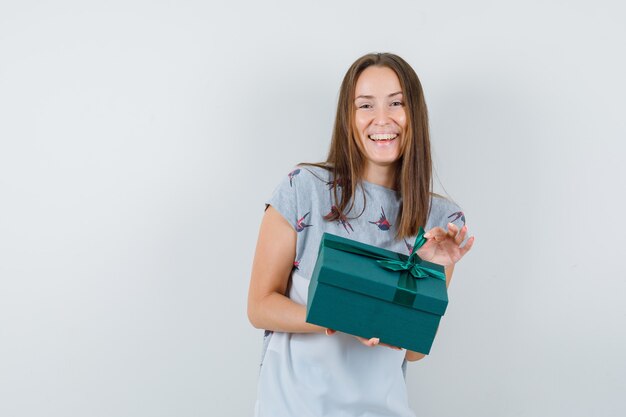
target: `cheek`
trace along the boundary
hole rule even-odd
[[[364,129],[368,126],[368,118],[365,116],[361,115],[357,115],[355,118],[355,124],[359,133],[362,133]]]
[[[406,114],[404,111],[399,114],[397,120],[396,120],[399,126],[403,129],[407,128],[406,127]]]

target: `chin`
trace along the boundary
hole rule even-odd
[[[397,154],[395,155],[368,155],[367,158],[368,160],[377,165],[384,166],[388,166],[396,164],[399,160],[401,155]]]

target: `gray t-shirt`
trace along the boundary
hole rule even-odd
[[[307,416],[381,417],[385,416],[410,417],[416,416],[409,407],[404,376],[405,352],[378,346],[373,348],[364,346],[353,337],[339,332],[331,336],[314,333],[296,333],[266,332],[254,416],[288,417]],[[287,296],[296,303],[307,305],[308,285],[316,261],[322,233],[326,232],[398,252],[410,254],[415,238],[397,240],[395,224],[401,200],[394,190],[367,182],[356,190],[353,209],[337,221],[326,221],[323,217],[334,209],[333,188],[342,186],[332,181],[328,171],[322,168],[300,165],[286,175],[266,204],[274,207],[297,232],[297,248]],[[461,228],[466,219],[458,205],[442,197],[433,195],[431,199],[431,208],[425,230],[438,226],[445,228],[450,221]]]

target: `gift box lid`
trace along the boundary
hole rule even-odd
[[[407,275],[407,271],[393,271],[382,267],[378,260],[382,258],[401,261],[406,261],[409,256],[327,233],[324,233],[321,240],[317,263],[312,279],[317,279],[319,283],[330,285],[369,296],[375,298],[392,302],[396,296],[399,289],[399,282],[402,274]],[[408,279],[415,279],[416,283],[416,293],[410,307],[442,316],[445,312],[448,301],[445,281],[428,276],[424,278],[417,279],[410,275]],[[443,266],[418,259],[420,265],[443,271]],[[350,252],[354,249],[357,252],[371,253],[374,257]],[[349,246],[351,250],[344,250]]]

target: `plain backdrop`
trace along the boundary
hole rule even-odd
[[[254,406],[262,333],[247,322],[246,301],[252,259],[265,199],[295,163],[325,159],[341,80],[350,63],[366,52],[391,51],[404,57],[420,75],[429,108],[437,191],[445,192],[463,207],[476,246],[456,268],[450,291],[450,303],[429,358],[409,365],[407,381],[411,404],[419,417],[626,416],[626,319],[624,253],[626,103],[625,8],[619,1],[288,1],[0,1],[0,416],[123,417],[250,416]]]

